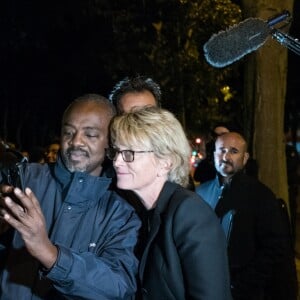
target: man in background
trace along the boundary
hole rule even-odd
[[[45,155],[45,159],[47,163],[55,163],[57,159],[58,154],[60,147],[60,141],[55,139],[47,146]]]
[[[215,142],[214,161],[217,174],[214,179],[206,182],[197,187],[196,191],[215,211],[223,226],[228,239],[228,253],[232,293],[234,300],[240,300],[244,299],[251,300],[297,300],[297,282],[290,228],[286,210],[270,189],[254,177],[246,174],[244,169],[249,157],[247,149],[247,144],[243,136],[235,132],[229,132],[218,137]]]
[[[115,105],[118,114],[130,111],[133,107],[154,106],[160,106],[161,98],[161,91],[160,87],[152,78],[144,76],[139,75],[134,77],[126,77],[122,80],[117,83],[113,88],[109,96],[109,100]]]

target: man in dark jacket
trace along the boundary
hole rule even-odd
[[[104,167],[105,149],[108,145],[107,135],[109,122],[115,113],[114,107],[107,99],[98,95],[90,94],[79,98],[70,104],[63,115],[61,137],[61,151],[57,163],[48,165],[28,164],[25,169],[24,180],[26,188],[24,192],[6,185],[1,188],[1,193],[14,193],[1,199],[2,207],[1,211],[2,219],[12,227],[0,236],[1,278],[0,299],[60,299],[64,298],[75,299],[129,299],[136,291],[136,277],[138,263],[134,255],[134,250],[140,225],[140,221],[129,204],[110,189],[111,179],[106,176]],[[12,199],[19,199],[20,205],[16,204]]]
[[[231,281],[232,295],[235,300],[245,299],[258,300],[265,299],[296,300],[297,288],[296,273],[289,226],[282,204],[267,187],[256,179],[247,175],[243,172],[249,156],[245,139],[239,133],[231,132],[218,137],[215,144],[214,160],[216,169],[218,173],[216,178],[200,185],[197,189],[197,193],[213,208],[221,221],[228,239],[228,252]]]

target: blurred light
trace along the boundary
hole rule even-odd
[[[192,166],[192,167],[196,168],[201,160],[203,159],[203,157],[202,153],[197,150],[192,150],[190,161],[190,162]]]
[[[220,90],[223,95],[224,95],[224,101],[227,102],[231,99],[233,98],[233,94],[231,93],[230,88],[227,84],[226,86],[223,86]]]
[[[230,88],[227,84],[227,86],[224,86],[220,89],[223,94],[225,95],[230,92]]]

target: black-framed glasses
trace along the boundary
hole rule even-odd
[[[115,160],[117,155],[118,155],[120,152],[125,163],[126,162],[133,162],[134,160],[134,154],[137,153],[150,153],[155,151],[150,150],[142,151],[124,150],[120,150],[116,148],[107,148],[105,149],[106,153],[106,156],[111,160]]]

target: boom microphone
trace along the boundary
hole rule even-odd
[[[225,31],[221,31],[217,34],[213,34],[209,40],[204,45],[204,55],[208,63],[215,67],[221,68],[231,64],[240,59],[247,54],[256,50],[264,44],[271,32],[273,26],[289,17],[290,15],[289,11],[285,11],[271,18],[267,21],[257,18],[249,18],[236,25],[230,27]]]

